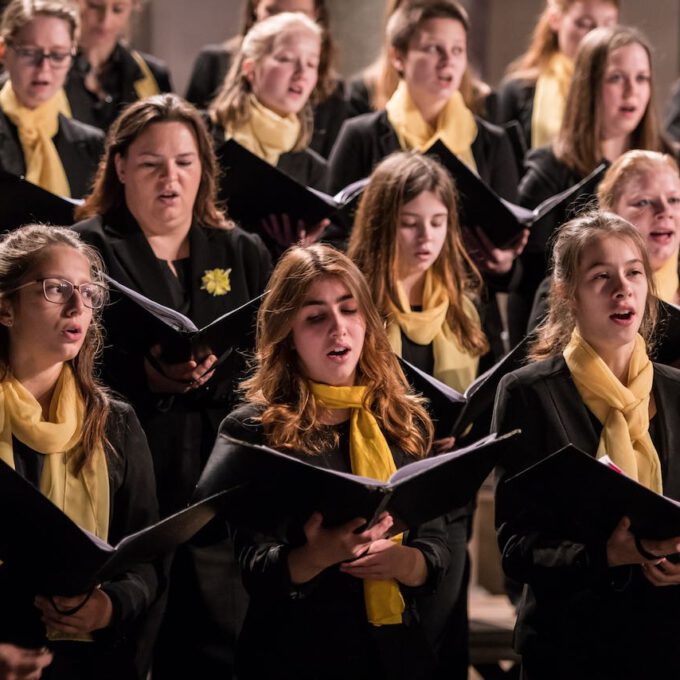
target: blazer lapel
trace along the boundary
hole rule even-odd
[[[0,111],[0,168],[13,175],[20,176],[24,176],[26,171],[23,153],[21,146],[10,122],[4,113]]]
[[[380,123],[378,141],[378,146],[381,159],[395,152],[401,151],[399,140],[396,132],[389,122],[386,112],[383,112],[379,120]]]

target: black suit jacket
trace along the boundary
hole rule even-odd
[[[103,369],[106,382],[132,402],[146,432],[154,459],[162,514],[176,510],[188,500],[212,445],[220,422],[229,411],[234,397],[234,389],[243,368],[243,357],[237,353],[224,362],[206,385],[185,395],[158,395],[149,390],[144,369],[144,361],[149,341],[143,329],[130,324],[123,305],[114,303],[105,308],[104,321],[106,340]],[[190,232],[190,277],[186,284],[190,301],[189,317],[200,328],[263,292],[271,269],[270,258],[259,238],[238,228],[227,230],[193,225]],[[76,224],[74,228],[82,238],[100,251],[109,274],[123,284],[168,307],[175,307],[160,261],[155,256],[145,236],[127,209],[121,208],[102,217],[97,216]],[[204,271],[216,268],[230,269],[231,291],[224,295],[214,296],[201,289]]]
[[[104,80],[102,84],[108,95],[107,100],[101,101],[85,88],[85,79],[90,67],[84,55],[80,54],[75,59],[64,86],[74,118],[106,131],[124,107],[139,99],[133,84],[145,76],[129,50],[119,42],[115,47],[103,76]],[[147,54],[139,53],[156,80],[160,92],[172,92],[172,87],[168,67],[162,60]]]
[[[508,78],[503,81],[496,92],[493,122],[500,124],[515,120],[520,124],[525,138],[527,148],[531,148],[533,104],[536,85],[535,81],[515,78]]]
[[[89,192],[104,146],[104,135],[100,130],[59,114],[59,128],[53,140],[66,174],[73,198],[81,198]],[[0,169],[18,176],[23,176],[26,172],[26,164],[17,129],[5,114],[0,109]]]
[[[540,669],[563,668],[566,677],[591,677],[586,670],[603,672],[596,677],[651,677],[657,663],[674,677],[680,672],[680,657],[677,653],[677,637],[680,631],[677,609],[680,604],[680,587],[657,588],[648,583],[637,566],[607,567],[605,544],[587,545],[549,534],[533,525],[524,511],[524,501],[506,490],[502,480],[570,443],[595,456],[602,428],[580,398],[562,355],[521,368],[505,377],[498,388],[492,429],[503,433],[519,427],[523,431],[515,451],[506,457],[500,470],[496,506],[497,529],[504,569],[511,578],[526,584],[515,634],[515,648]],[[680,427],[680,371],[670,367],[654,364],[653,394],[657,412],[650,424],[650,433],[662,464],[664,494],[680,500]],[[536,677],[564,677],[537,672]]]

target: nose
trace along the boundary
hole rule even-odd
[[[622,273],[616,274],[613,280],[614,288],[614,297],[621,299],[629,297],[632,293],[632,288],[629,279]]]
[[[173,159],[169,159],[161,164],[161,177],[164,179],[168,179],[172,180],[176,178],[177,174],[177,168],[176,164]]]
[[[66,310],[66,314],[69,316],[79,315],[84,311],[85,307],[83,303],[82,297],[79,289],[74,288],[72,296],[70,297],[65,306]]]
[[[330,333],[331,337],[335,338],[339,338],[343,337],[346,331],[346,321],[344,316],[339,309],[331,312],[331,316]]]
[[[659,200],[654,202],[654,209],[655,217],[674,216],[673,210],[671,209],[671,205],[666,197],[660,197]]]

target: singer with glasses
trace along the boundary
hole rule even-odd
[[[106,297],[106,289],[104,285],[96,283],[83,283],[77,285],[65,279],[49,277],[44,277],[30,281],[15,288],[14,291],[38,284],[42,285],[44,298],[48,301],[57,304],[63,305],[69,302],[77,290],[82,304],[89,309],[100,309],[104,304]]]
[[[65,197],[82,198],[88,191],[103,149],[103,134],[94,128],[70,119],[71,111],[62,88],[75,53],[79,22],[77,11],[70,5],[52,0],[35,0],[29,3],[19,0],[12,0],[3,13],[0,28],[0,56],[9,77],[0,91],[0,170],[20,176],[50,192]]]

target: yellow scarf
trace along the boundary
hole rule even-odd
[[[433,345],[434,363],[434,377],[460,392],[464,391],[476,377],[479,360],[478,356],[473,356],[459,346],[458,341],[445,320],[449,307],[449,298],[446,290],[441,282],[429,269],[426,273],[423,295],[423,311],[413,312],[401,285],[397,282],[397,291],[402,311],[392,304],[391,309],[393,322],[388,325],[387,332],[391,347],[396,354],[401,356],[402,352],[401,330],[413,342],[420,345]],[[480,323],[478,314],[472,302],[463,296],[463,306],[466,314]]]
[[[297,116],[293,114],[282,117],[261,104],[254,95],[250,95],[250,117],[243,125],[237,128],[229,127],[225,132],[225,139],[232,138],[241,145],[273,166],[277,166],[280,155],[293,149],[299,138],[301,125]]]
[[[597,452],[597,459],[607,454],[617,466],[630,477],[655,492],[662,493],[662,483],[660,461],[649,434],[650,402],[653,379],[653,366],[647,354],[643,337],[637,335],[628,370],[628,385],[624,386],[615,376],[596,352],[575,329],[563,355],[577,389],[585,404],[603,425],[602,432]]]
[[[59,113],[69,116],[70,112],[63,89],[46,102],[34,109],[25,108],[17,99],[10,81],[7,81],[0,91],[0,107],[14,125],[18,128],[19,138],[25,160],[27,180],[57,195],[71,197],[71,191],[63,165],[52,139],[57,134],[59,127]]]
[[[531,125],[532,132],[531,147],[535,148],[546,145],[552,142],[560,130],[567,97],[573,76],[574,66],[573,60],[559,51],[553,54],[544,70],[537,79],[533,103],[533,108]]]
[[[678,250],[676,250],[672,256],[664,263],[660,269],[654,272],[654,280],[658,298],[669,303],[676,304],[678,293],[680,286],[680,279],[678,271]]]
[[[352,409],[350,420],[350,455],[352,471],[355,475],[386,481],[396,470],[392,454],[375,418],[365,405],[366,386],[338,387],[310,382],[310,387],[313,394],[325,407],[340,409],[348,408]],[[405,606],[398,583],[393,579],[387,580],[364,580],[364,596],[368,621],[375,626],[400,624]],[[399,534],[391,539],[400,544],[403,535]]]
[[[137,95],[140,100],[160,93],[160,89],[154,76],[148,65],[140,53],[135,50],[130,50],[130,53],[143,75],[141,79],[134,81],[134,88]]]
[[[474,115],[467,107],[460,92],[456,91],[451,97],[439,115],[434,129],[425,121],[412,99],[405,81],[401,80],[396,90],[386,105],[387,116],[398,137],[400,145],[404,150],[416,149],[420,151],[425,151],[440,138],[447,148],[476,173],[477,169],[471,147],[477,136],[478,130]]]

